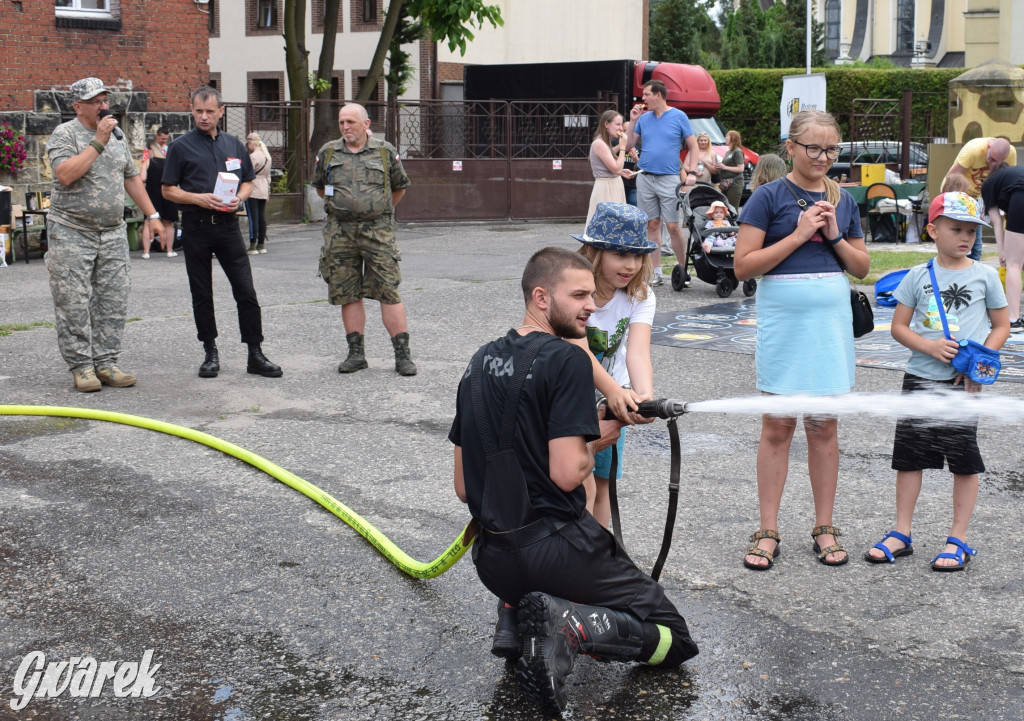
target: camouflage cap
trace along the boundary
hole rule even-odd
[[[99,78],[89,77],[76,81],[70,88],[73,100],[75,102],[91,99],[100,94],[110,92]]]

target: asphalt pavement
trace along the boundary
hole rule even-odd
[[[292,720],[365,719],[542,719],[503,662],[488,654],[495,608],[467,556],[435,580],[408,578],[337,517],[272,477],[214,449],[164,433],[108,422],[52,417],[0,416],[0,719]],[[941,550],[952,515],[949,473],[927,472],[913,528],[917,553],[892,565],[870,565],[860,558],[893,524],[892,419],[850,416],[840,419],[840,477],[836,516],[852,561],[839,569],[818,564],[808,534],[814,524],[802,434],[794,442],[780,525],[782,555],[771,572],[749,572],[741,563],[748,536],[758,527],[755,464],[760,424],[755,415],[690,413],[680,418],[682,489],[672,548],[661,580],[687,621],[702,653],[677,671],[580,660],[570,682],[568,719],[998,720],[1024,718],[1024,477],[1019,426],[984,422],[979,439],[988,466],[967,541],[980,552],[963,573],[932,573],[927,562]],[[281,379],[248,375],[228,283],[214,266],[222,371],[215,380],[196,377],[203,351],[195,336],[183,257],[132,255],[132,292],[121,367],[139,376],[137,387],[78,394],[59,356],[53,327],[42,325],[0,336],[0,404],[85,407],[128,413],[197,429],[252,451],[317,485],[365,517],[411,556],[425,562],[444,552],[469,518],[452,490],[452,450],[447,438],[457,383],[476,348],[521,321],[519,278],[528,255],[544,245],[576,246],[568,224],[401,225],[403,286],[417,377],[398,377],[376,304],[369,301],[366,339],[369,369],[345,377],[335,371],[346,350],[339,309],[326,303],[326,285],[316,275],[321,225],[272,226],[266,255],[251,258],[263,313],[266,355],[285,369]],[[626,548],[641,568],[651,568],[662,540],[669,469],[669,437],[664,420],[629,432],[620,496]],[[657,395],[691,401],[755,395],[753,355],[652,346]],[[142,662],[149,650],[150,686],[124,697],[112,679],[83,698],[84,670],[57,696],[25,699],[33,677],[27,661],[84,662]],[[0,269],[0,324],[53,323],[53,310],[43,261]],[[656,289],[659,312],[721,302],[713,286],[696,281],[686,290]],[[858,392],[898,393],[900,372],[859,367]],[[1024,384],[1003,383],[984,392],[1021,398]]]

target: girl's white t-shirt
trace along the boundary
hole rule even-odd
[[[589,318],[586,329],[589,348],[616,383],[623,386],[630,382],[626,362],[627,343],[629,326],[635,323],[653,325],[656,303],[654,292],[649,292],[646,300],[640,301],[630,298],[623,289],[617,289],[613,296],[603,307],[599,307]]]

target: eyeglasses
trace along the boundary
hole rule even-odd
[[[105,104],[109,105],[109,98],[101,98],[103,99],[86,100],[82,100],[76,101],[80,104],[85,105],[95,106]]]
[[[813,159],[818,159],[824,153],[829,160],[834,160],[838,157],[840,150],[839,146],[824,147],[817,145],[808,145],[792,139],[792,142],[804,148],[808,158]]]

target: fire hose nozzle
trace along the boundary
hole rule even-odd
[[[660,399],[656,400],[643,401],[638,404],[638,414],[648,418],[655,418],[668,419],[680,416],[687,412],[686,403],[672,399]]]

